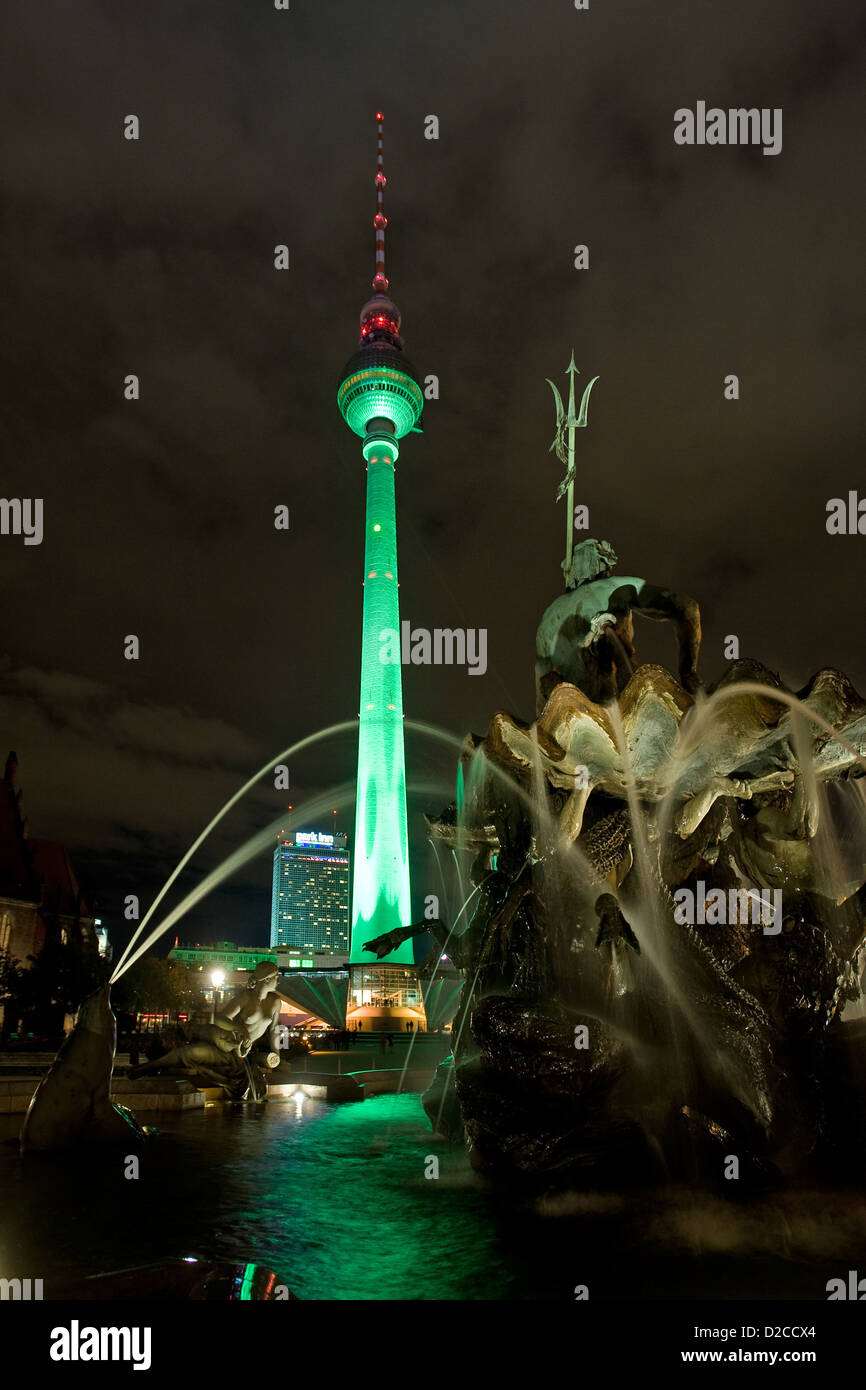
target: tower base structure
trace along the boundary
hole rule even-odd
[[[389,1031],[409,1033],[426,1031],[426,1017],[420,980],[417,969],[413,965],[386,963],[352,965],[347,1003],[346,1027],[366,1033]]]

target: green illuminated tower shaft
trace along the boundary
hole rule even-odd
[[[410,877],[408,851],[401,666],[399,648],[400,623],[398,594],[394,456],[397,447],[382,437],[367,452],[367,492],[360,715],[351,948],[351,963],[369,962],[377,958],[361,949],[363,943],[385,932],[410,923]],[[408,940],[386,958],[388,962],[413,962],[412,943]]]
[[[424,399],[413,368],[403,354],[400,313],[388,295],[389,282],[385,274],[383,116],[377,112],[378,132],[376,236],[376,263],[372,297],[361,311],[359,348],[344,368],[337,403],[347,424],[362,440],[362,453],[367,463],[367,489],[360,714],[350,962],[355,967],[379,965],[381,958],[362,949],[365,942],[410,922],[410,899],[397,564],[395,471],[400,439],[418,426]],[[354,997],[372,1005],[383,1000],[400,986],[384,967],[413,965],[412,942],[407,940],[381,959],[382,970],[359,973]]]

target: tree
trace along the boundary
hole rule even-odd
[[[0,1006],[3,1012],[3,1024],[2,1031],[4,1035],[11,1029],[13,1023],[17,1023],[17,1010],[10,1006],[15,999],[18,991],[20,977],[22,973],[21,969],[15,962],[7,949],[1,949],[0,954]]]
[[[75,1012],[84,998],[103,983],[106,971],[105,964],[95,952],[83,952],[78,946],[63,942],[53,935],[45,943],[38,955],[27,957],[31,967],[19,970],[11,995],[14,1008],[25,1018],[28,1031],[49,1036],[62,1035],[64,1017]]]
[[[183,963],[146,954],[124,972],[112,987],[112,1002],[115,1012],[176,1014],[182,1011],[189,1012],[195,1002],[196,994],[189,971]]]

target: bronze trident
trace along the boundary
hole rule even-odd
[[[573,350],[567,371],[569,378],[568,413],[564,409],[561,396],[556,386],[550,379],[546,379],[553,392],[557,410],[556,432],[550,448],[568,469],[558,488],[557,501],[567,492],[566,531],[566,554],[562,566],[567,584],[571,567],[573,548],[573,505],[575,471],[574,458],[574,438],[576,428],[586,428],[589,396],[598,376],[593,377],[584,390],[578,415],[575,416],[574,378],[576,371]]]

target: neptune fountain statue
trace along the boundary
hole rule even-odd
[[[478,1168],[513,1181],[616,1183],[702,1178],[732,1194],[863,1159],[866,1131],[861,1115],[864,1041],[859,1023],[842,1023],[843,1007],[859,997],[866,928],[864,885],[866,881],[866,705],[842,672],[823,668],[796,694],[757,661],[737,660],[706,690],[696,678],[700,617],[696,602],[613,574],[610,544],[586,540],[573,554],[583,578],[541,618],[536,644],[537,716],[531,724],[497,711],[484,737],[467,735],[461,762],[463,796],[427,825],[432,839],[471,860],[477,901],[466,929],[426,922],[396,933],[401,937],[428,931],[464,970],[465,982],[454,1030],[454,1047],[424,1101],[436,1129],[467,1144]],[[675,622],[680,642],[679,681],[660,666],[636,664],[631,615],[641,612]],[[393,931],[367,948],[393,949]]]

